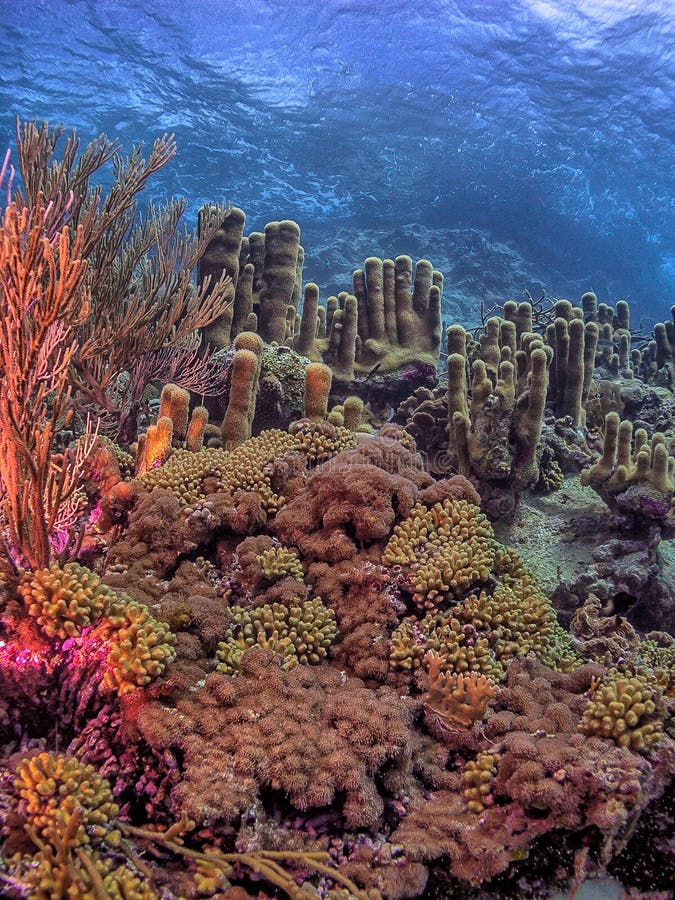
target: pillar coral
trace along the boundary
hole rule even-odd
[[[224,313],[203,333],[204,341],[219,349],[227,348],[242,331],[258,331],[263,341],[284,344],[287,340],[287,322],[290,326],[291,340],[296,330],[295,311],[299,305],[304,252],[299,242],[300,230],[297,224],[289,220],[267,223],[264,233],[254,232],[244,236],[245,216],[241,209],[231,208],[216,234],[209,244],[199,267],[198,276],[200,285],[208,276],[215,280],[225,271],[232,277],[230,304]],[[200,212],[200,224],[210,208],[205,206]]]
[[[511,492],[533,486],[539,479],[539,461],[541,454],[541,435],[548,383],[549,356],[539,336],[524,331],[521,337],[520,349],[513,354],[515,339],[513,324],[494,318],[488,321],[473,362],[470,388],[467,375],[469,367],[466,332],[459,326],[452,326],[448,331],[448,383],[449,457],[458,472],[466,477],[473,477],[483,485],[492,482],[501,485],[504,498]]]
[[[256,391],[259,375],[259,357],[251,350],[240,349],[235,351],[232,368],[232,375],[228,406],[221,426],[223,445],[226,449],[233,449],[251,437],[251,427],[255,410]]]
[[[305,370],[304,417],[311,420],[321,420],[326,418],[328,410],[328,403],[332,380],[332,373],[329,367],[321,363],[310,363]]]
[[[346,381],[371,373],[374,368],[381,374],[403,369],[407,366],[436,366],[440,349],[441,327],[440,312],[443,278],[428,260],[418,260],[413,277],[413,262],[409,256],[399,256],[394,260],[371,257],[365,261],[364,269],[354,271],[352,289],[328,298],[326,307],[325,334],[317,313],[318,298],[313,287],[303,311],[300,332],[303,336],[295,345],[298,350],[330,364],[336,378]],[[316,334],[313,346],[306,336]]]
[[[669,454],[664,435],[656,432],[650,442],[645,429],[636,429],[633,442],[633,424],[628,420],[621,420],[618,413],[610,411],[605,418],[605,425],[602,454],[599,460],[581,473],[582,484],[591,486],[605,501],[613,512],[618,524],[626,528],[634,528],[646,523],[658,524],[667,528],[675,526],[675,510],[673,506],[675,491],[675,458]]]

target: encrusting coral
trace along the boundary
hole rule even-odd
[[[471,765],[451,774],[443,788],[415,801],[391,838],[401,844],[408,858],[422,862],[447,858],[453,875],[474,885],[487,881],[510,865],[536,837],[553,831],[563,840],[566,830],[595,825],[601,833],[600,857],[606,862],[629,836],[637,814],[661,788],[669,763],[650,766],[642,756],[602,738],[576,731],[589,698],[587,693],[602,670],[588,665],[570,674],[556,674],[533,660],[511,662],[508,668],[506,684],[491,702],[492,711],[478,740],[472,732],[456,731],[454,746],[468,748],[473,740],[477,755]]]

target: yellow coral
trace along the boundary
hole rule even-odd
[[[477,672],[495,681],[502,677],[506,663],[514,657],[520,658],[533,651],[546,664],[563,672],[580,666],[580,659],[573,646],[570,636],[558,623],[552,606],[518,556],[495,542],[495,553],[490,575],[490,586],[468,595],[445,612],[431,610],[423,619],[405,618],[391,636],[390,663],[393,668],[404,671],[421,667],[426,651],[434,651],[441,658],[441,669],[455,674]]]
[[[612,669],[604,682],[597,687],[586,708],[578,728],[581,733],[612,739],[619,747],[627,747],[633,750],[648,750],[658,742],[662,736],[665,711],[662,694],[656,683],[642,671],[631,674]]]
[[[133,476],[135,466],[134,457],[111,439],[103,435],[99,434],[98,441],[108,450],[115,459],[119,467],[121,476],[126,479]]]
[[[273,582],[281,578],[289,576],[302,583],[304,579],[303,567],[299,557],[297,551],[284,547],[272,547],[256,555],[256,560],[266,581]]]
[[[195,452],[181,449],[175,450],[165,464],[142,475],[139,479],[148,490],[163,488],[172,492],[183,506],[190,506],[204,499],[208,493],[219,491],[232,494],[241,491],[257,493],[266,512],[276,512],[285,501],[272,490],[268,466],[278,457],[289,451],[300,449],[299,442],[285,431],[271,429],[243,442],[231,452],[218,448],[208,448]]]
[[[107,667],[104,677],[104,684],[122,695],[148,684],[155,678],[162,674],[167,664],[175,658],[175,651],[173,646],[175,639],[167,624],[155,620],[144,606],[128,598],[125,602],[120,602],[116,604],[109,617],[116,627],[109,635],[110,649],[107,659]]]
[[[391,636],[390,651],[390,663],[395,670],[414,670],[424,665],[427,652],[432,651],[441,659],[441,670],[458,674],[474,672],[484,675],[492,680],[499,680],[503,674],[503,668],[491,650],[486,636],[480,634],[471,626],[466,627],[456,618],[449,614],[429,612],[421,621],[411,617],[405,618]]]
[[[463,499],[457,500],[446,499],[429,507],[417,503],[408,518],[396,526],[383,554],[383,562],[389,566],[399,565],[408,568],[415,602],[421,607],[434,608],[447,594],[458,594],[475,583],[486,581],[495,558],[495,543],[492,529],[487,519],[477,506]]]
[[[552,492],[559,489],[563,486],[565,478],[562,470],[557,460],[545,455],[542,459],[540,466],[540,474],[537,486],[540,490],[546,493]]]
[[[490,803],[489,798],[493,781],[497,771],[497,763],[500,755],[482,752],[477,755],[476,760],[470,760],[465,764],[462,775],[462,780],[464,787],[463,793],[469,809],[480,814]]]
[[[156,488],[163,488],[174,494],[182,505],[188,505],[203,499],[206,494],[204,484],[205,479],[209,477],[220,478],[228,466],[228,453],[220,448],[209,448],[194,452],[183,449],[175,450],[163,465],[143,473],[138,479],[149,492]]]
[[[285,431],[270,429],[242,443],[228,455],[227,464],[220,473],[218,489],[233,494],[240,491],[257,493],[265,510],[270,514],[279,510],[285,501],[284,497],[276,494],[272,488],[268,467],[277,458],[287,452],[300,449],[297,440]]]
[[[63,639],[79,635],[83,629],[95,623],[105,614],[115,597],[113,591],[103,583],[98,575],[76,563],[68,563],[62,569],[55,563],[48,568],[24,574],[19,583],[18,590],[26,605],[29,614],[35,618],[42,629],[50,637],[59,637]]]
[[[82,900],[98,900],[103,894],[113,900],[157,900],[157,894],[127,866],[101,854],[106,851],[114,851],[120,846],[121,834],[116,820],[120,809],[114,800],[109,782],[98,774],[93,767],[63,754],[45,752],[23,759],[17,768],[14,786],[18,799],[18,811],[40,843],[40,849],[33,856],[16,854],[11,860],[13,875],[31,888],[30,896],[36,900],[65,900],[70,897]]]
[[[63,754],[45,752],[22,760],[17,769],[14,786],[21,799],[20,810],[36,833],[46,841],[51,843],[63,837],[74,812],[79,811],[81,819],[77,828],[70,836],[71,845],[76,846],[99,842],[111,833],[111,820],[117,816],[119,809],[113,798],[109,783],[96,773],[95,769]],[[118,837],[117,833],[113,837],[113,841]]]
[[[249,610],[238,607],[232,608],[233,632],[227,641],[219,643],[217,656],[220,661],[218,669],[232,675],[238,670],[240,657],[248,647],[259,646],[271,650],[282,657],[281,667],[288,670],[299,664],[318,664],[326,657],[327,652],[337,633],[334,611],[322,604],[321,597],[301,602],[298,598],[290,604],[274,603]]]
[[[675,640],[667,645],[661,645],[652,640],[642,640],[640,647],[640,662],[651,671],[655,680],[666,696],[675,697]]]
[[[96,624],[110,648],[103,683],[123,694],[145,685],[163,672],[165,667],[175,656],[173,645],[175,638],[166,624],[155,620],[146,608],[124,593],[118,595],[102,582],[98,575],[75,563],[69,563],[62,569],[56,564],[35,573],[26,573],[20,581],[19,590],[30,614],[36,619],[47,636],[64,638],[80,636],[83,628]]]
[[[298,447],[306,456],[311,463],[321,463],[334,456],[342,450],[355,448],[356,444],[354,433],[348,428],[342,425],[334,425],[328,421],[312,421],[308,419],[302,419],[295,422],[290,426],[289,430],[295,437],[298,443]]]

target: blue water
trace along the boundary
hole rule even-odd
[[[317,279],[325,290],[345,289],[347,274],[370,253],[428,255],[446,274],[446,314],[472,317],[480,299],[521,298],[524,288],[575,298],[588,287],[610,302],[625,296],[644,317],[663,319],[675,295],[675,4],[666,0],[458,0],[370,0],[157,2],[97,0],[0,1],[0,148],[13,143],[14,115],[62,122],[88,139],[103,131],[129,146],[171,130],[177,137],[179,156],[153,183],[152,200],[179,193],[189,199],[191,215],[205,201],[228,200],[246,209],[251,230],[274,218],[293,217],[301,224],[307,256],[306,277]]]

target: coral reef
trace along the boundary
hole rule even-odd
[[[299,225],[284,218],[245,236],[245,214],[237,207],[201,209],[198,235],[179,232],[180,203],[137,220],[135,196],[175,150],[170,138],[156,142],[146,163],[135,150],[125,162],[105,137],[79,154],[75,139],[55,162],[57,136],[45,126],[19,126],[23,187],[9,191],[0,221],[0,282],[7,309],[0,330],[0,884],[11,897],[153,900],[205,896],[397,900],[428,896],[544,896],[555,886],[575,891],[584,875],[620,872],[628,892],[645,887],[644,860],[662,858],[669,784],[674,774],[675,644],[669,632],[675,620],[673,319],[643,334],[624,299],[611,306],[587,291],[578,304],[545,295],[481,311],[475,328],[450,322],[439,373],[443,276],[426,258],[368,256],[348,287],[321,303],[318,285],[304,282]],[[89,179],[115,155],[116,186],[102,194]]]
[[[587,701],[587,691],[601,670],[589,665],[570,675],[554,674],[539,663],[514,661],[508,666],[506,683],[493,702],[494,710],[483,729],[473,767],[452,774],[447,787],[417,801],[392,836],[412,859],[425,861],[448,857],[454,876],[475,884],[486,881],[508,866],[536,836],[556,831],[596,826],[601,857],[608,858],[627,837],[638,814],[668,776],[659,763],[653,769],[643,757],[596,736],[586,736],[576,731]],[[485,794],[475,791],[481,783],[489,786]],[[466,741],[458,731],[455,741]],[[670,758],[671,748],[660,759]]]

